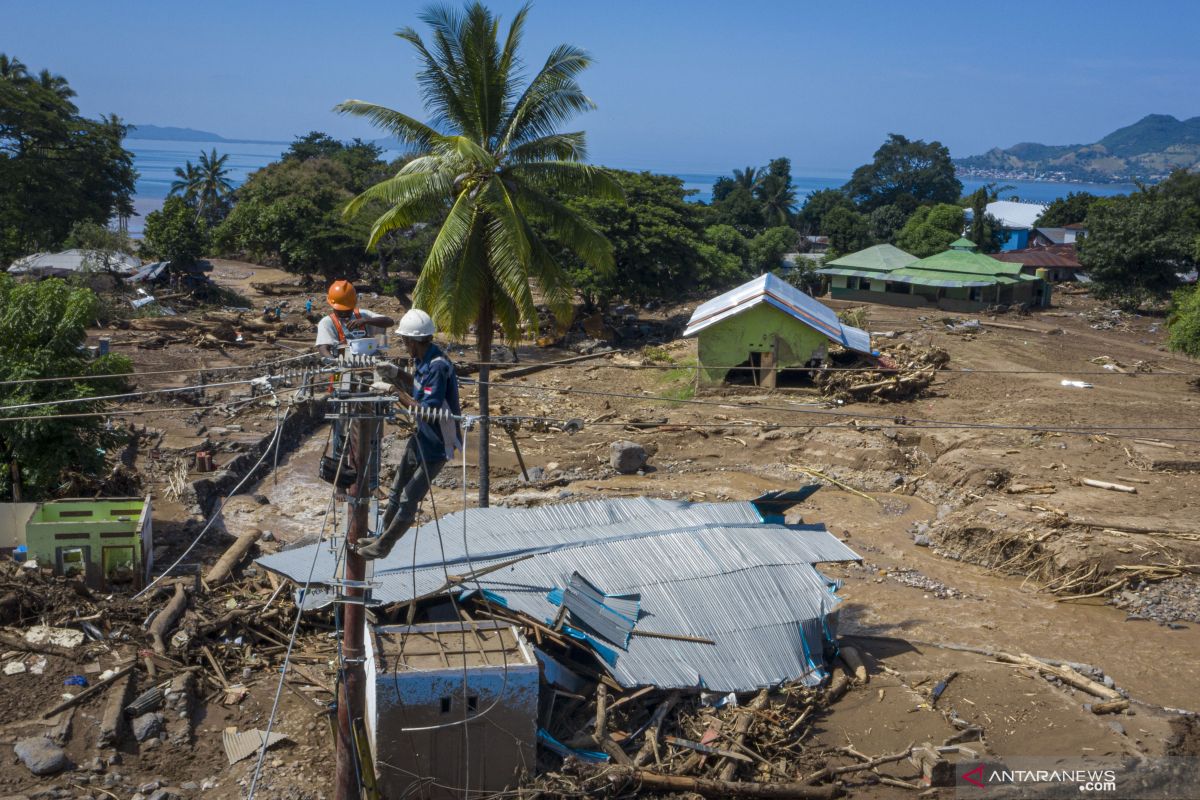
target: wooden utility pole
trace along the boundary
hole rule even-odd
[[[340,604],[343,626],[343,672],[339,687],[337,714],[337,738],[335,800],[357,800],[360,796],[353,721],[365,714],[365,608],[365,561],[355,550],[356,541],[368,535],[368,516],[371,493],[371,451],[379,425],[379,419],[355,418],[348,421],[347,444],[358,481],[348,489],[347,506],[348,529],[341,592],[344,601]],[[342,404],[343,413],[349,415],[349,409],[358,404]]]

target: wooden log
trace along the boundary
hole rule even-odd
[[[711,746],[678,737],[670,736],[665,736],[665,740],[670,744],[702,753],[721,756],[749,763],[754,763],[754,759],[742,753]]]
[[[1022,654],[1018,656],[1007,653],[998,653],[994,656],[1000,661],[1030,667],[1047,674],[1058,678],[1069,685],[1105,700],[1118,700],[1123,698],[1119,692],[1095,681],[1089,679],[1067,666],[1058,666],[1052,665],[1026,654]]]
[[[97,743],[98,747],[115,747],[120,743],[123,733],[129,729],[126,723],[125,707],[129,704],[134,687],[134,674],[126,674],[113,683],[100,723]]]
[[[79,657],[79,653],[75,649],[47,642],[38,644],[27,641],[22,635],[6,631],[0,631],[0,644],[6,648],[48,655],[52,655],[70,659],[75,659]]]
[[[841,646],[839,651],[842,660],[849,671],[853,674],[855,683],[864,684],[869,683],[869,676],[865,665],[857,649],[851,646]]]
[[[136,664],[130,664],[122,668],[105,680],[95,683],[70,699],[59,704],[42,715],[42,719],[47,719],[62,711],[75,706],[100,692],[123,677],[135,668]]]
[[[1126,485],[1086,478],[1080,480],[1085,486],[1127,493],[1137,493],[1136,487]]]
[[[736,745],[743,745],[750,727],[754,719],[754,712],[766,707],[769,696],[768,689],[763,689],[755,697],[748,706],[740,710],[734,724],[733,739]],[[720,781],[727,782],[731,780],[736,769],[736,762],[727,758],[723,758],[719,774]]]
[[[826,691],[828,702],[836,702],[847,690],[850,684],[850,680],[848,675],[844,669],[839,665],[835,665],[832,670],[831,679]]]
[[[714,640],[702,637],[687,635],[647,631],[635,629],[631,631],[631,635],[640,637],[664,639],[676,641],[697,643],[711,645],[717,644]]]
[[[804,800],[827,800],[839,796],[841,790],[837,784],[814,786],[803,783],[764,783],[716,780],[667,775],[641,769],[627,770],[615,769],[610,775],[610,780],[614,782],[630,778],[638,782],[643,789],[674,793],[693,793],[712,798],[740,797],[759,798],[778,798]]]
[[[503,379],[510,379],[527,376],[554,367],[626,352],[626,350],[612,350],[570,357],[531,365],[514,369],[499,373],[499,377]]]
[[[656,709],[647,727],[646,737],[642,747],[633,759],[633,765],[639,767],[646,763],[653,754],[658,762],[657,742],[661,727],[666,715],[678,701],[680,697],[679,692],[672,692]]]
[[[1100,715],[1110,713],[1117,713],[1126,710],[1129,706],[1129,701],[1126,699],[1112,700],[1094,704],[1090,706],[1090,710],[1094,714]]]
[[[160,655],[166,655],[167,650],[165,637],[173,627],[178,618],[186,607],[188,597],[187,592],[182,583],[177,583],[173,597],[151,623],[148,633],[151,638],[154,651]]]
[[[228,578],[236,567],[246,556],[262,533],[257,529],[251,529],[241,534],[218,560],[204,577],[205,583],[210,587],[215,587]]]

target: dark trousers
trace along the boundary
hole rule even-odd
[[[424,454],[419,446],[415,434],[408,439],[403,459],[398,467],[392,486],[384,519],[384,529],[388,526],[395,517],[403,523],[410,524],[415,520],[418,506],[429,491],[431,483],[440,472],[446,463],[445,459],[432,460],[426,446]]]

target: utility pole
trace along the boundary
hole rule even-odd
[[[342,403],[343,422],[348,422],[347,443],[357,480],[347,491],[347,528],[342,593],[344,600],[340,605],[343,623],[343,672],[338,695],[335,800],[358,800],[360,793],[353,720],[365,714],[365,561],[356,551],[354,543],[368,535],[368,515],[372,489],[372,447],[376,441],[380,422],[376,417],[360,417],[352,408],[363,408],[360,404]],[[372,411],[374,405],[365,405]]]

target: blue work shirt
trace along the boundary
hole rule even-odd
[[[458,381],[453,364],[436,344],[431,344],[424,356],[415,363],[413,373],[414,380],[412,396],[419,406],[434,409],[446,408],[455,415],[461,415]],[[452,456],[458,434],[458,424],[444,425],[418,420],[416,433],[425,459],[430,462],[445,460]]]

